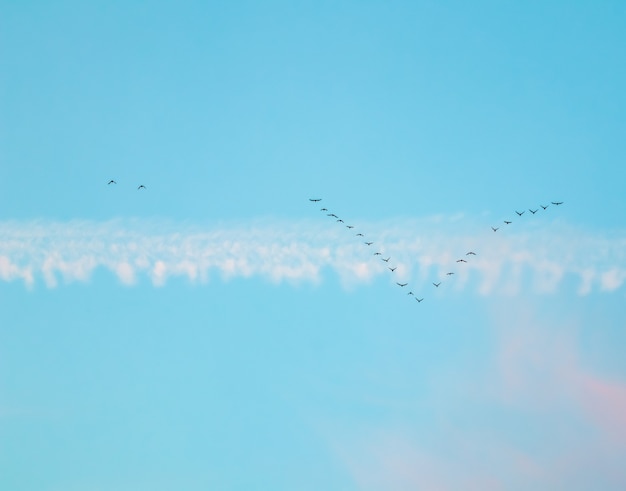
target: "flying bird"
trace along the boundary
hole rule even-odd
[[[399,283],[397,282],[396,284],[401,287],[407,286],[409,284],[407,283]]]
[[[441,283],[441,282],[437,283],[433,283],[433,284],[435,287],[439,287]]]
[[[459,263],[460,262],[467,263],[467,261],[463,259],[460,259],[455,262]]]
[[[538,210],[539,209],[534,210],[530,209],[528,210],[534,215]]]
[[[382,261],[387,262],[389,262],[390,258],[390,257],[386,259],[384,258],[382,258],[381,257]]]
[[[320,211],[328,211],[328,209],[326,208],[321,208]]]
[[[499,229],[499,227],[494,227],[496,228],[492,227],[491,227],[494,233],[495,232]]]
[[[336,221],[339,222],[343,223],[345,222],[341,219],[337,219]]]
[[[545,205],[540,205],[543,210],[546,210],[549,205],[543,206]]]
[[[413,295],[415,294],[411,291],[410,291],[406,294],[409,295]]]
[[[310,197],[309,201],[314,202],[318,202],[322,200],[320,199],[311,199]]]
[[[419,303],[423,301],[423,298],[420,299],[416,297],[415,300]]]
[[[522,216],[525,212],[525,211],[520,212],[516,211],[515,211],[518,216]]]
[[[465,254],[467,255],[476,255],[476,253],[472,251],[470,251]]]
[[[364,234],[360,233],[357,233],[356,236],[364,237]]]
[[[369,246],[370,246],[374,243],[372,242],[364,242],[364,244],[365,244]]]
[[[139,185],[141,186],[138,186],[137,190],[145,189],[147,188],[143,185]]]
[[[107,184],[109,185],[112,184],[117,184],[115,180],[111,179]]]
[[[379,252],[377,252],[373,254],[374,256],[381,255],[383,255]]]
[[[389,267],[388,269],[393,272],[398,268],[396,267],[392,267],[394,268]]]
[[[445,274],[449,276],[449,275],[453,275],[456,273],[452,272],[449,272]]]
[[[331,214],[327,214],[327,216],[332,217],[338,218],[337,215],[333,214],[335,213],[329,213]]]
[[[509,221],[504,220],[504,223],[507,224],[507,225],[512,223],[513,222]]]
[[[355,227],[351,225],[346,225],[347,228],[352,229]]]
[[[552,204],[557,206],[563,204],[563,202],[551,202]]]

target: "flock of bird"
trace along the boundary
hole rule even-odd
[[[326,212],[327,216],[335,219],[337,224],[342,224],[352,232],[355,227],[352,225],[346,224],[345,221],[335,214],[329,211],[325,206],[320,209],[321,212]],[[380,250],[373,253],[373,257],[378,257],[387,264],[387,269],[392,273],[396,272],[397,266],[389,266],[389,261],[392,259],[391,256],[385,258]],[[529,208],[528,210],[533,216],[541,209],[545,212],[550,205],[559,206],[563,204],[561,200],[560,202],[551,202],[547,205],[540,205],[540,208],[535,209]],[[467,251],[465,256],[456,260],[456,264],[468,263],[469,256],[477,256],[477,253],[473,251]],[[368,247],[374,246],[374,241],[369,240],[365,240],[366,235],[361,232],[356,232],[355,237],[363,238],[363,244]],[[420,298],[413,293],[413,291],[409,291],[406,296],[411,296],[419,303],[423,302],[424,298]],[[436,289],[440,287],[442,283],[442,278],[437,282],[431,282]],[[396,284],[398,287],[403,288],[408,286],[408,282],[401,283],[397,281]],[[321,202],[322,198],[308,198],[314,204]],[[515,212],[520,218],[527,210],[519,211],[515,210]],[[445,274],[446,277],[450,277],[456,273],[454,271],[450,271]],[[492,232],[497,232],[500,227],[491,226]],[[510,225],[513,220],[504,220],[504,225]]]
[[[112,184],[116,185],[118,183],[113,179],[112,179],[108,181],[107,185],[111,185]],[[145,185],[142,184],[138,186],[137,190],[147,189]]]

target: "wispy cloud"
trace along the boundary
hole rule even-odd
[[[620,234],[591,232],[564,225],[530,229],[515,234],[506,229],[493,234],[486,226],[455,218],[403,219],[360,224],[352,231],[338,224],[315,221],[254,221],[217,227],[154,221],[130,221],[8,222],[0,223],[0,279],[7,281],[20,280],[31,286],[42,279],[48,287],[55,287],[60,282],[87,281],[96,269],[103,268],[113,272],[123,284],[131,285],[144,275],[156,286],[164,285],[169,277],[180,276],[201,284],[216,276],[222,278],[261,276],[273,281],[321,281],[324,271],[334,271],[345,285],[360,284],[383,276],[422,285],[443,279],[454,289],[463,289],[471,285],[481,294],[517,292],[529,277],[535,292],[553,292],[568,275],[578,281],[578,294],[585,295],[593,290],[614,291],[626,282],[626,232]],[[389,263],[382,262],[373,252],[379,252],[392,258]],[[388,266],[398,266],[392,278]],[[365,238],[355,237],[356,232],[367,233]],[[367,247],[363,240],[372,240],[374,245]],[[465,256],[469,250],[476,251],[476,256]],[[456,263],[463,257],[468,263]]]

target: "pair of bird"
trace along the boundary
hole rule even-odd
[[[111,179],[107,184],[107,185],[116,184],[118,183],[115,180]],[[145,189],[147,188],[143,185],[139,185],[137,189],[138,190]]]

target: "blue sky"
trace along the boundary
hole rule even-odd
[[[276,490],[623,489],[626,484],[626,365],[621,348],[626,340],[626,214],[624,24],[626,6],[619,2],[319,2],[176,2],[0,2],[0,292],[0,487],[14,490],[261,489]],[[343,225],[319,210],[324,207],[346,221]]]

